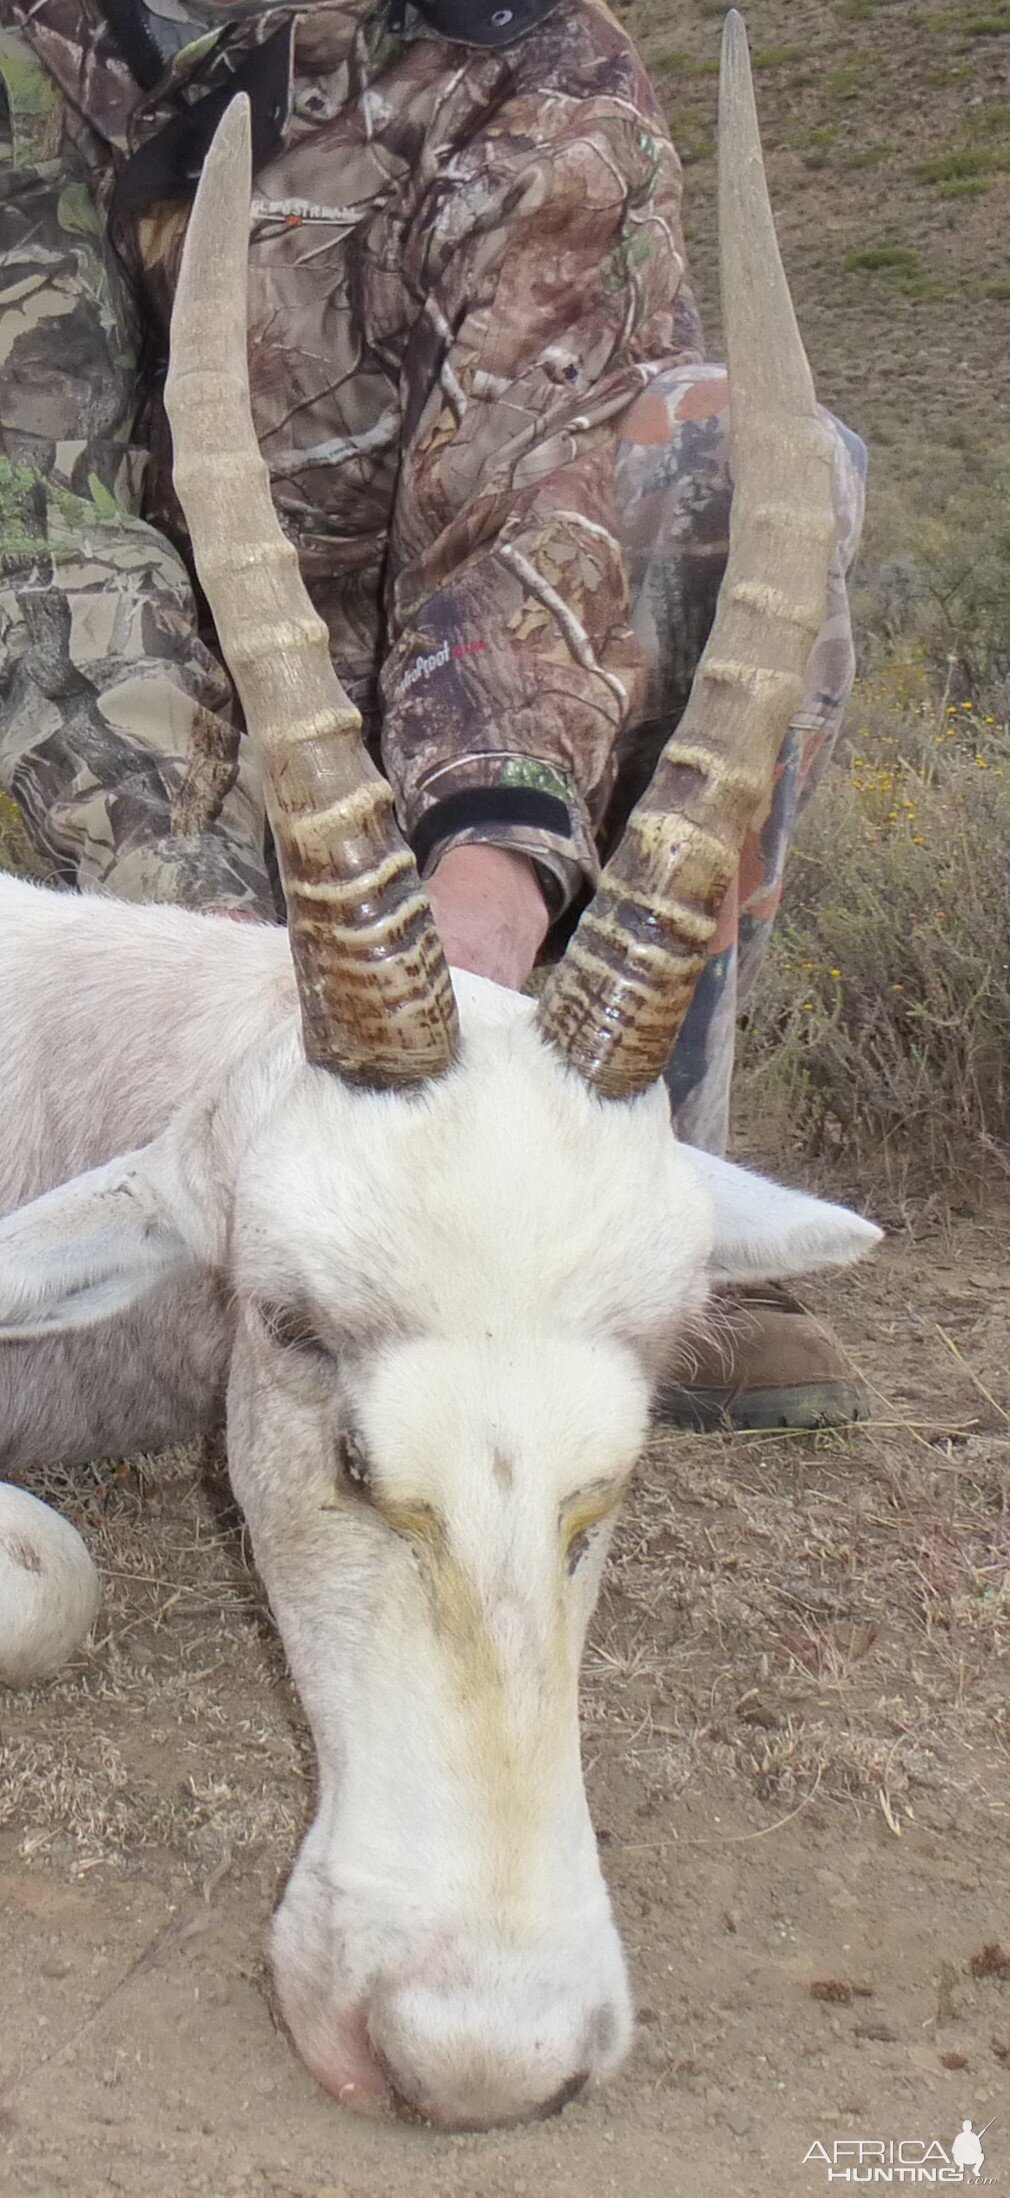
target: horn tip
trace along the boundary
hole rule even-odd
[[[721,67],[724,78],[742,75],[747,79],[750,73],[750,55],[746,25],[743,15],[735,8],[730,8],[724,20],[721,50]]]
[[[239,91],[234,96],[225,110],[215,132],[205,165],[209,166],[217,159],[243,153],[251,141],[251,102],[247,92]]]

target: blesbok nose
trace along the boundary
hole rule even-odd
[[[476,2130],[545,2117],[560,2109],[609,2065],[623,2015],[604,1999],[595,2006],[582,1990],[544,1990],[519,1971],[465,1984],[439,1980],[381,1984],[369,2005],[367,2037],[397,2098],[430,2122],[446,2130]]]

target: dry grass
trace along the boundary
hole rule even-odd
[[[939,698],[921,657],[905,652],[859,684],[844,748],[800,833],[789,872],[783,916],[750,1012],[742,1097],[756,1120],[798,1134],[812,1152],[843,1155],[846,1164],[879,1160],[911,1184],[977,1180],[980,1148],[992,1153],[1005,1141],[1010,1063],[1010,729],[994,712]]]
[[[17,1695],[17,1715],[0,1744],[0,1830],[14,1830],[22,1857],[53,1856],[75,1875],[101,1862],[132,1869],[143,1853],[158,1849],[200,1877],[239,1854],[278,1870],[289,1859],[310,1807],[310,1752],[257,1581],[246,1563],[240,1526],[202,1449],[67,1473],[41,1468],[29,1478],[33,1492],[54,1503],[84,1531],[103,1575],[103,1607],[92,1651],[56,1684]]]
[[[896,1427],[892,1418],[883,1441],[873,1428],[843,1437],[667,1437],[656,1442],[616,1547],[599,1633],[589,1658],[586,1715],[594,1742],[619,1727],[621,1748],[655,1801],[668,1801],[715,1768],[777,1807],[818,1795],[878,1806],[893,1831],[954,1783],[965,1791],[964,1749],[978,1754],[966,1778],[971,1801],[983,1802],[990,1791],[992,1751],[1006,1752],[1010,1731],[1000,1691],[1010,1644],[1006,1582],[1010,1547],[1005,1495],[1010,1442],[986,1442],[953,1471],[950,1454]]]

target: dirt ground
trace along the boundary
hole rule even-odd
[[[1010,2178],[1010,1922],[1006,1849],[1010,1795],[1010,1520],[1010,1282],[1003,1257],[1006,1220],[920,1219],[913,1236],[892,1213],[893,1237],[874,1266],[808,1296],[837,1326],[874,1388],[874,1421],[854,1436],[656,1438],[624,1520],[587,1660],[583,1734],[593,1812],[632,1965],[640,2023],[631,2063],[613,2087],[546,2124],[490,2136],[442,2137],[391,2118],[365,2122],[317,2091],[271,2017],[261,1953],[262,1931],[312,1803],[308,1742],[214,1462],[181,1455],[39,1485],[84,1526],[105,1570],[107,1599],[96,1651],[59,1685],[7,1700],[0,1791],[0,2185],[9,2197],[212,2194],[214,2198],[372,2198],[407,2187],[420,2198],[636,2193],[638,2198],[804,2198],[827,2179],[809,2147],[852,2136],[951,2140],[965,2115],[989,2123],[987,2172]]]

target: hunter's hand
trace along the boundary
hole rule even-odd
[[[519,990],[531,971],[548,926],[548,912],[532,863],[524,856],[488,844],[450,848],[426,882],[436,922],[449,964],[476,972],[504,986]]]

